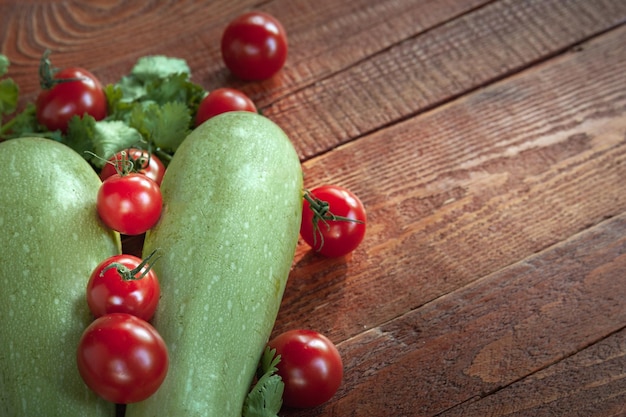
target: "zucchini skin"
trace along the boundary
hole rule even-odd
[[[302,173],[299,158],[285,133],[269,119],[252,112],[231,112],[216,116],[195,129],[179,147],[164,176],[162,186],[164,209],[160,222],[146,234],[143,254],[159,249],[161,258],[153,265],[160,279],[162,295],[153,323],[168,345],[170,360],[168,375],[159,390],[145,401],[128,405],[125,417],[173,416],[200,417],[241,417],[243,402],[250,388],[260,358],[275,322],[297,245],[302,212]]]
[[[0,344],[0,415],[10,417],[113,416],[115,406],[99,398],[84,384],[78,372],[75,356],[76,348],[82,332],[92,319],[85,297],[85,288],[92,270],[102,259],[120,252],[120,236],[100,223],[96,210],[96,195],[101,182],[97,174],[82,157],[68,147],[52,140],[37,138],[19,138],[0,143],[0,230],[3,237],[0,250]]]

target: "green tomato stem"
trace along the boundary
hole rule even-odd
[[[79,81],[84,78],[63,78],[55,79],[54,74],[59,70],[53,67],[51,62],[49,58],[51,51],[47,48],[40,61],[39,70],[39,75],[40,85],[43,90],[51,89],[54,85],[65,82]]]
[[[327,221],[343,221],[359,223],[364,223],[361,220],[348,218],[343,216],[338,216],[330,211],[330,204],[326,201],[321,200],[315,197],[307,190],[305,190],[303,197],[309,203],[309,207],[313,212],[313,230],[314,248],[316,252],[319,252],[322,248],[324,244],[324,238],[323,234],[319,229],[319,223],[322,222],[329,231],[330,225]],[[317,247],[317,238],[318,234],[321,240],[320,245],[321,246]]]
[[[139,280],[145,277],[149,272],[155,263],[149,264],[148,263],[158,250],[157,248],[149,255],[139,264],[135,268],[131,269],[120,263],[116,262],[111,263],[101,271],[100,276],[104,276],[105,272],[111,269],[116,268],[117,271],[122,280],[127,281]],[[159,259],[156,257],[155,262]],[[136,275],[142,272],[139,276]]]

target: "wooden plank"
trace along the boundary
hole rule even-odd
[[[284,97],[264,109],[264,113],[285,128],[289,136],[294,138],[301,158],[305,159],[324,152],[350,140],[412,116],[545,59],[618,24],[626,19],[626,2],[575,0],[539,0],[535,1],[497,1],[397,45],[312,86]]]
[[[547,391],[526,399],[520,398],[510,407],[525,416],[548,411],[560,403],[567,404],[568,395],[592,395],[596,384],[611,384],[611,389],[602,391],[609,401],[607,409],[618,410],[626,396],[624,326],[626,322],[626,214],[621,214],[546,250],[433,301],[392,321],[338,344],[346,364],[345,382],[334,401],[319,409],[284,413],[295,416],[379,416],[392,414],[399,417],[462,415],[466,416],[505,415],[507,409],[491,408],[493,401],[515,397],[515,389],[528,394],[528,383]],[[494,392],[492,400],[453,407]],[[597,345],[558,365],[550,366],[599,341]],[[581,380],[569,380],[573,372],[588,376]],[[583,401],[569,401],[574,408],[583,406]],[[622,332],[613,339],[601,340],[615,332]],[[603,372],[592,376],[586,373],[594,369]],[[548,404],[532,403],[543,397]],[[564,412],[558,415],[583,415]]]
[[[303,159],[335,147],[339,144],[410,116],[525,67],[610,28],[626,19],[626,5],[612,0],[560,0],[520,2],[498,1],[479,8],[486,0],[456,0],[416,2],[396,0],[373,4],[367,0],[338,3],[332,0],[323,0],[313,8],[307,0],[273,1],[261,7],[284,21],[290,35],[290,59],[281,76],[263,83],[243,83],[231,77],[221,61],[218,43],[227,20],[253,4],[241,0],[237,2],[212,2],[210,8],[200,3],[163,2],[151,7],[125,2],[109,6],[88,6],[73,2],[58,4],[23,3],[4,13],[1,49],[14,61],[9,73],[23,89],[22,103],[33,99],[39,87],[35,69],[45,47],[54,49],[53,61],[56,66],[79,65],[92,70],[106,82],[113,82],[129,70],[139,56],[158,53],[184,57],[191,65],[195,81],[210,89],[226,85],[238,87],[250,94],[266,115],[279,123],[294,140]],[[303,15],[312,21],[303,24]]]
[[[439,415],[439,417],[503,416],[512,417],[523,417],[531,415],[537,417],[561,415],[571,417],[618,417],[626,415],[626,330],[622,330],[555,364],[532,375],[484,397],[466,402]]]
[[[161,46],[186,39],[201,31],[214,30],[217,26],[222,27],[225,21],[239,11],[255,5],[251,0],[220,0],[211,2],[211,8],[200,2],[102,2],[88,3],[76,1],[62,2],[22,2],[18,4],[0,5],[0,13],[3,17],[3,24],[0,28],[0,38],[2,42],[2,52],[10,56],[14,64],[12,72],[14,77],[26,91],[36,91],[37,81],[31,79],[37,76],[37,66],[42,53],[47,48],[52,49],[56,66],[81,66],[102,75],[98,69],[127,58],[133,63],[145,51],[157,45]],[[121,73],[114,78],[104,80],[110,82],[120,77]]]
[[[578,232],[626,210],[626,90],[625,54],[626,26],[582,46],[580,50],[496,84],[436,110],[368,136],[304,164],[306,187],[328,182],[344,185],[362,198],[368,210],[369,228],[363,245],[348,259],[330,260],[313,256],[303,243],[299,248],[275,331],[304,327],[314,328],[330,335],[334,341],[341,341],[398,316],[557,243]]]
[[[374,3],[368,0],[356,0],[347,2],[295,0],[273,1],[260,5],[247,0],[210,2],[210,7],[201,2],[160,2],[153,4],[117,3],[109,11],[104,5],[90,6],[71,1],[62,5],[30,3],[0,8],[4,25],[0,26],[3,51],[16,61],[11,74],[26,92],[37,91],[36,66],[45,47],[53,49],[56,66],[79,65],[92,70],[106,82],[116,81],[141,55],[164,54],[185,58],[192,67],[195,81],[210,89],[227,85],[243,88],[261,105],[273,95],[300,88],[353,64],[398,42],[453,18],[487,2],[487,0],[430,0],[417,2],[397,0]],[[231,77],[222,62],[219,48],[222,31],[231,18],[249,8],[264,10],[276,16],[284,25],[288,33],[290,49],[287,67],[278,79],[260,83],[244,83]]]

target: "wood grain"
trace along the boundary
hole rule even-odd
[[[38,92],[37,65],[44,48],[50,48],[55,66],[81,65],[93,71],[105,82],[116,82],[142,55],[163,54],[184,58],[190,64],[194,80],[208,89],[232,85],[250,94],[265,114],[282,126],[292,139],[303,163],[307,188],[330,182],[348,187],[362,199],[368,211],[368,233],[362,246],[345,259],[324,259],[300,242],[274,334],[293,328],[310,328],[323,332],[338,344],[347,368],[341,391],[327,405],[309,410],[283,410],[280,416],[390,416],[399,417],[570,416],[601,417],[626,415],[626,159],[626,2],[613,0],[315,0],[249,0],[116,2],[62,1],[0,2],[0,50],[11,58],[10,74],[22,87],[22,104]],[[253,8],[268,11],[284,23],[289,35],[290,56],[280,76],[263,82],[245,83],[231,76],[220,61],[219,40],[224,26],[237,14]]]
[[[105,82],[114,82],[130,68],[139,56],[164,53],[186,59],[194,70],[194,80],[209,89],[229,85],[244,89],[262,108],[278,96],[300,88],[353,64],[408,37],[453,18],[486,2],[486,0],[389,1],[376,3],[365,0],[342,2],[327,0],[312,3],[307,0],[276,1],[261,5],[248,1],[212,1],[209,8],[204,2],[121,2],[88,6],[78,1],[56,4],[21,3],[17,5],[0,5],[0,35],[2,50],[13,58],[11,75],[28,94],[38,89],[36,73],[39,58],[46,48],[53,50],[54,64],[60,67],[79,64],[91,70]],[[289,34],[289,62],[279,82],[243,83],[231,77],[222,63],[219,48],[221,33],[226,25],[237,13],[250,8],[268,11],[283,22]]]
[[[365,245],[347,261],[332,261],[313,256],[302,245],[281,310],[276,332],[292,327],[314,327],[341,341],[405,313],[458,288],[542,250],[582,230],[622,212],[626,207],[626,164],[626,109],[625,72],[616,70],[626,65],[626,55],[618,48],[626,39],[625,27],[541,67],[480,90],[449,105],[371,135],[304,164],[308,186],[326,182],[344,184],[362,198],[368,210],[369,227]]]
[[[546,250],[476,281],[455,292],[444,295],[417,309],[341,343],[338,348],[347,360],[344,385],[335,401],[322,408],[283,415],[314,416],[383,416],[393,412],[393,416],[506,416],[512,409],[520,415],[547,415],[556,410],[558,415],[601,415],[603,408],[596,409],[593,414],[583,414],[594,407],[584,401],[568,401],[575,405],[566,411],[557,407],[568,402],[567,395],[583,395],[598,403],[596,386],[610,385],[610,389],[602,389],[605,410],[623,410],[626,398],[625,355],[624,351],[626,314],[626,215],[619,215]],[[514,397],[515,390],[529,391],[528,383],[540,392],[527,399]],[[582,377],[584,381],[568,379],[573,373]],[[509,407],[495,407],[494,401],[504,402]],[[614,333],[619,333],[608,341],[602,339]],[[575,385],[580,392],[574,392],[570,385]],[[600,340],[598,346],[584,350]],[[551,366],[567,358],[563,364]]]
[[[288,134],[294,138],[301,158],[305,159],[439,105],[554,55],[623,21],[626,16],[626,3],[611,1],[581,1],[541,0],[520,2],[498,1],[402,42],[307,88],[284,97],[264,109],[264,113],[286,128]]]
[[[471,400],[442,413],[439,417],[484,416],[496,416],[521,417],[530,415],[538,417],[561,415],[576,417],[618,417],[626,414],[626,378],[624,374],[626,367],[626,330],[623,329],[577,353],[510,385],[505,388]]]

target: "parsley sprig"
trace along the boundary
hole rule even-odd
[[[244,403],[242,417],[278,417],[278,413],[282,405],[282,397],[284,389],[284,384],[281,377],[277,374],[277,366],[280,361],[280,355],[276,355],[276,350],[266,347],[260,362],[257,374],[258,381],[249,393]]]

